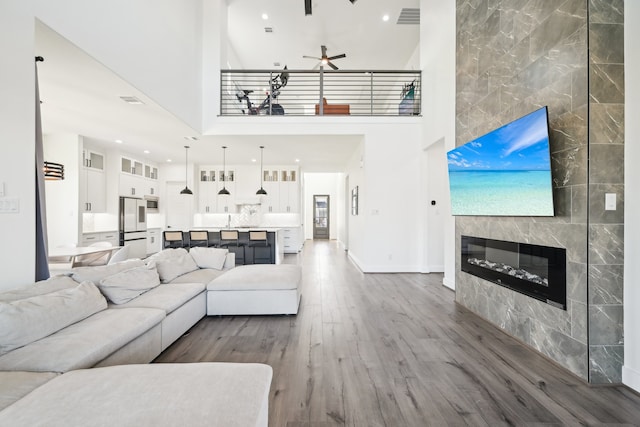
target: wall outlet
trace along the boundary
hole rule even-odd
[[[616,193],[605,193],[605,210],[614,211],[616,210]]]

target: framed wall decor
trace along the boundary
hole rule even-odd
[[[352,215],[358,215],[358,186],[357,186],[352,189],[351,198],[351,211]]]

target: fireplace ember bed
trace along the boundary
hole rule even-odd
[[[542,301],[559,308],[566,310],[566,249],[546,246],[481,238],[462,235],[461,240],[461,270],[468,273]]]

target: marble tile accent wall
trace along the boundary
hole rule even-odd
[[[456,297],[457,301],[586,380],[596,383],[620,383],[623,339],[622,327],[623,195],[624,92],[623,81],[623,0],[566,0],[561,2],[532,0],[457,0],[457,51],[456,144],[461,145],[472,139],[545,105],[549,106],[555,213],[554,218],[456,217],[457,254],[461,234],[567,248],[567,311],[561,310],[461,272],[457,258]],[[618,207],[616,211],[604,211],[604,193],[617,193]]]
[[[589,247],[588,286],[589,305],[588,309],[589,341],[589,378],[592,383],[620,383],[624,351],[623,321],[624,203],[624,39],[623,17],[624,0],[589,0],[589,149],[590,153],[589,182]],[[605,210],[604,200],[607,193],[617,194],[617,210]]]

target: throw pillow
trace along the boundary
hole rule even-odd
[[[180,256],[188,253],[186,249],[182,248],[168,248],[154,254],[150,256],[144,260],[147,264],[152,261],[156,261],[164,260]]]
[[[159,276],[162,283],[166,283],[170,282],[177,277],[198,269],[198,266],[195,262],[190,254],[185,252],[185,253],[175,257],[157,260],[156,264]]]
[[[84,282],[72,288],[68,288],[7,303],[0,301],[0,355],[50,335],[68,326],[107,308],[107,302],[94,284],[89,282]]]
[[[128,260],[109,265],[97,266],[77,267],[72,270],[72,278],[77,282],[89,281],[97,284],[103,279],[123,271],[142,266],[144,266],[144,262],[139,259],[130,259]]]
[[[100,281],[98,287],[105,297],[115,304],[123,304],[154,288],[160,284],[159,276],[154,262],[147,265],[127,270],[108,277]]]
[[[8,302],[15,301],[39,295],[41,295],[57,291],[68,288],[76,287],[79,283],[67,276],[54,276],[54,277],[4,292],[0,293],[0,301]]]
[[[228,249],[214,248],[195,247],[190,250],[191,255],[198,267],[203,269],[208,268],[219,270],[222,270],[228,253]]]

